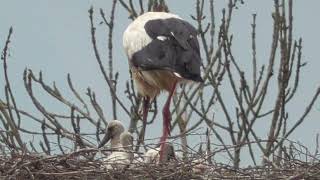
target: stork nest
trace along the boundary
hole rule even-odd
[[[95,153],[89,152],[85,152],[84,154],[74,153],[53,156],[34,154],[13,154],[4,156],[0,156],[0,179],[88,179],[293,179],[320,179],[320,162],[309,163],[296,160],[291,160],[286,162],[281,165],[270,164],[263,167],[251,167],[234,169],[230,166],[222,164],[208,164],[203,162],[195,163],[195,161],[189,160],[182,161],[177,160],[161,164],[150,164],[140,163],[132,164],[120,169],[106,169],[102,161],[98,159],[93,158]]]

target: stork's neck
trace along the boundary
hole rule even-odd
[[[112,138],[110,144],[111,142],[111,148],[117,148],[121,147],[120,141],[120,137],[119,136],[115,136],[117,137]]]

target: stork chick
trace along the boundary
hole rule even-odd
[[[99,148],[101,148],[103,146],[110,140],[112,150],[120,147],[123,145],[120,142],[120,136],[124,131],[125,129],[121,121],[117,120],[112,120],[108,125],[106,129],[106,133],[104,137],[100,143],[98,147]]]
[[[167,138],[170,134],[170,122],[171,118],[170,109],[170,105],[171,99],[176,88],[177,83],[189,81],[199,82],[203,81],[200,75],[201,60],[198,40],[197,39],[197,30],[191,24],[174,14],[162,12],[148,12],[138,17],[128,26],[123,35],[123,45],[129,61],[129,65],[133,79],[137,87],[138,94],[144,98],[143,109],[143,133],[145,130],[147,117],[150,101],[156,97],[162,91],[167,91],[169,94],[162,112],[163,116],[163,133],[160,142],[160,160],[164,159],[162,153]]]
[[[144,158],[144,162],[147,163],[156,163],[156,164],[160,163],[160,147],[154,149],[150,149],[145,153]],[[175,153],[173,145],[170,143],[166,143],[166,145],[163,150],[163,158],[162,163],[165,162],[169,161],[176,158],[175,155]]]
[[[116,149],[111,155],[104,159],[105,167],[108,169],[115,169],[113,168],[121,169],[127,166],[132,163],[133,157],[133,138],[132,134],[126,131],[120,135],[120,142],[121,146]]]

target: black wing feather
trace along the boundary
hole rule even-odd
[[[133,65],[142,69],[145,70],[164,69],[179,73],[184,78],[196,81],[202,81],[200,74],[201,59],[200,55],[199,44],[197,38],[197,32],[195,28],[187,22],[183,20],[175,18],[168,19],[159,19],[148,21],[145,25],[145,29],[148,35],[153,39],[152,42],[139,51],[132,55],[132,61]],[[160,36],[163,36],[167,38],[167,40],[162,41],[156,38]]]

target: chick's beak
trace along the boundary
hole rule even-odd
[[[102,140],[98,146],[98,148],[100,148],[104,146],[111,138],[111,134],[110,131],[107,131],[107,132]]]

